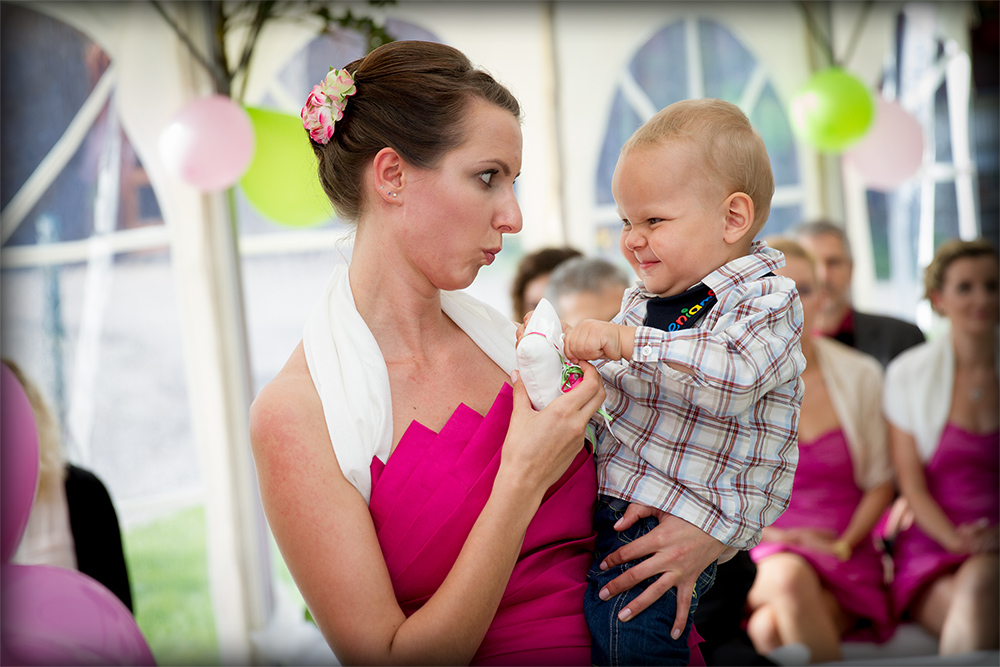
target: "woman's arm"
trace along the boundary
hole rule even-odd
[[[894,488],[891,481],[887,481],[865,492],[854,512],[848,525],[839,537],[837,541],[845,544],[851,550],[870,536],[873,529],[894,497]]]
[[[963,541],[953,525],[927,490],[923,463],[918,454],[915,440],[913,436],[890,423],[889,428],[890,450],[900,492],[905,497],[913,512],[916,523],[927,534],[949,551],[958,553],[964,550]]]
[[[582,445],[582,435],[589,417],[599,408],[604,396],[597,371],[587,363],[583,382],[556,400],[543,412],[533,412],[521,382],[514,383],[514,411],[491,495],[469,535],[459,557],[440,588],[422,608],[407,619],[396,600],[366,502],[342,474],[328,436],[319,400],[308,377],[280,375],[261,392],[251,411],[251,437],[263,505],[270,526],[284,558],[318,625],[342,663],[415,664],[464,664],[470,662],[489,627],[518,556],[525,532],[548,487],[563,474]]]

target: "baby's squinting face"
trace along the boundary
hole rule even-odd
[[[724,240],[727,195],[719,184],[708,176],[699,147],[687,140],[669,140],[655,146],[632,149],[620,157],[612,179],[612,192],[623,222],[619,245],[622,254],[650,292],[663,297],[679,294],[699,282],[710,273],[740,254]]]

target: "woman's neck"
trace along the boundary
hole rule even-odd
[[[955,353],[956,367],[961,368],[966,368],[986,366],[991,368],[996,366],[997,341],[994,329],[984,333],[969,333],[952,328],[951,335],[952,343]]]
[[[440,291],[412,266],[403,253],[398,252],[391,242],[376,242],[359,234],[356,239],[349,270],[349,280],[356,308],[377,340],[387,361],[392,357],[421,357],[426,349],[451,323],[442,311]]]

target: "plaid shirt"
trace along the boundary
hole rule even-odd
[[[793,280],[765,274],[784,265],[783,254],[756,241],[750,254],[723,265],[702,281],[716,293],[719,302],[691,328],[670,333],[642,325],[649,295],[640,284],[625,293],[621,311],[612,321],[637,328],[631,361],[596,361],[608,392],[604,407],[611,419],[595,418],[600,493],[662,509],[688,521],[733,549],[749,549],[759,542],[762,529],[771,523],[787,508],[797,459],[798,419],[803,390],[799,376],[806,364],[800,348],[802,309]],[[666,361],[689,368],[694,374],[683,373],[667,366]]]

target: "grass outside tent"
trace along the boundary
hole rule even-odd
[[[197,507],[180,511],[170,517],[124,531],[123,540],[129,572],[136,619],[152,651],[158,665],[212,665],[220,663],[210,594],[206,552],[206,534],[204,508]]]

